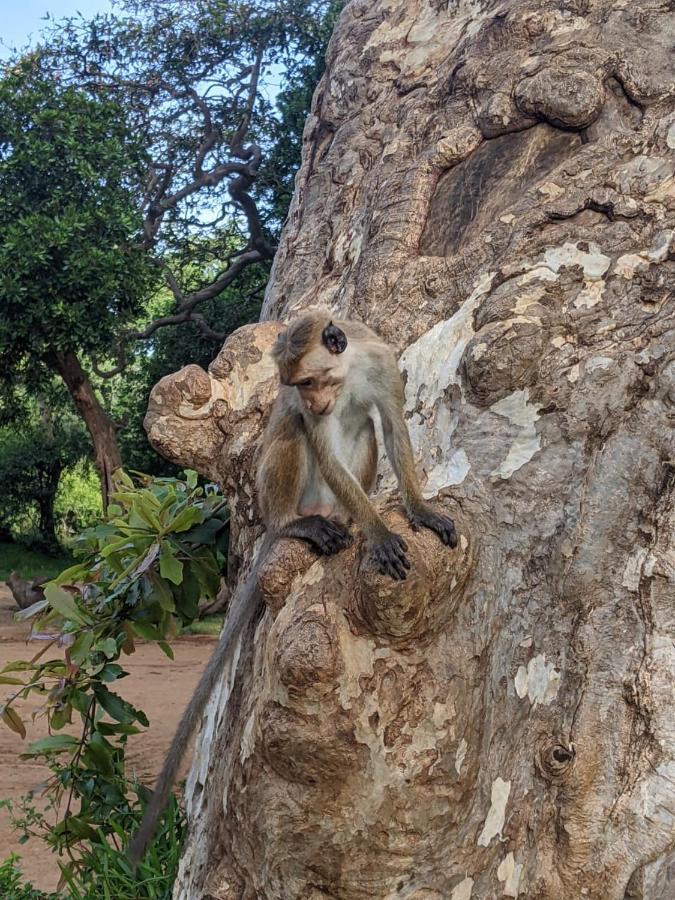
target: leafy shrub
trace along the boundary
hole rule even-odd
[[[23,881],[17,857],[13,855],[0,866],[0,899],[5,900],[72,900],[163,900],[170,900],[180,857],[185,830],[185,819],[177,801],[172,797],[155,837],[144,858],[134,873],[125,853],[130,838],[140,824],[149,796],[149,790],[135,784],[129,784],[129,792],[134,798],[128,812],[110,820],[111,832],[107,835],[98,832],[83,846],[77,867],[60,863],[62,878],[59,894],[44,894]],[[34,808],[30,794],[19,804],[0,800],[0,808],[6,807],[15,830],[21,833],[20,842],[24,842],[32,836],[43,837],[40,829],[44,827],[44,815]]]
[[[13,854],[0,863],[0,897],[4,900],[52,900],[59,900],[55,894],[46,894],[34,888],[30,884],[23,882],[22,875],[19,865],[19,857]]]
[[[214,488],[199,487],[196,473],[188,471],[183,479],[137,477],[136,482],[119,470],[106,521],[81,533],[74,546],[81,559],[45,586],[45,598],[16,616],[33,620],[30,640],[43,642],[43,648],[29,661],[11,662],[0,671],[0,684],[17,686],[0,710],[0,717],[10,729],[25,737],[25,728],[16,702],[32,693],[42,696],[49,734],[29,744],[23,758],[44,760],[52,773],[45,790],[52,812],[60,811],[54,824],[39,816],[28,823],[27,833],[38,834],[69,861],[60,865],[71,891],[91,878],[90,867],[118,854],[140,813],[138,796],[131,788],[125,772],[125,750],[128,738],[148,725],[145,714],[120,697],[112,687],[127,674],[118,662],[123,654],[134,653],[136,639],[156,640],[163,651],[172,659],[168,640],[197,615],[200,598],[214,599],[218,591],[226,541],[227,512],[224,501]],[[173,859],[174,847],[166,826],[150,853],[159,854],[162,840],[169,844],[161,852]],[[134,897],[161,897],[163,893],[153,893],[161,876],[148,874],[148,894],[134,893]],[[62,648],[63,658],[41,661],[47,647]],[[72,893],[73,898],[122,897],[125,893],[100,894]],[[63,733],[64,727],[80,719],[79,734]],[[116,878],[125,878],[125,860],[118,859]],[[168,813],[175,831],[177,812]]]
[[[81,459],[76,464],[65,469],[61,475],[55,500],[55,512],[60,538],[70,539],[76,533],[100,522],[102,514],[100,479],[92,462],[88,459]]]

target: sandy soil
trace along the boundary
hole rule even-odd
[[[123,658],[122,663],[130,675],[119,683],[119,693],[146,712],[151,724],[147,731],[131,739],[127,756],[137,776],[144,781],[151,782],[159,769],[181,713],[191,695],[200,673],[214,647],[215,637],[181,637],[173,643],[175,660],[171,661],[153,644],[139,644],[134,655]],[[43,781],[47,770],[42,766],[18,758],[26,743],[44,735],[46,731],[44,718],[30,719],[30,714],[38,709],[39,701],[24,701],[21,708],[28,732],[26,742],[0,722],[0,798],[18,798]],[[22,856],[22,869],[27,879],[43,890],[53,890],[58,880],[58,868],[52,856],[39,841],[32,840],[21,847],[15,839],[4,810],[0,810],[0,858],[4,859],[12,850]],[[0,581],[0,667],[13,660],[30,658],[36,651],[36,644],[26,645],[27,625],[13,621],[16,606],[7,588]],[[10,694],[13,688],[0,684],[0,699]]]

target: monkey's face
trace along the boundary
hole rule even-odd
[[[332,413],[343,388],[344,381],[334,376],[330,371],[323,373],[318,373],[302,378],[294,383],[297,389],[303,405],[310,414],[321,416],[326,416]]]
[[[326,416],[333,412],[339,397],[343,390],[348,369],[347,353],[335,355],[321,347],[306,355],[297,366],[289,383],[296,387],[303,406],[309,413],[319,416]]]

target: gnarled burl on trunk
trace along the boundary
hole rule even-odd
[[[186,792],[192,825],[174,895],[177,900],[296,900],[383,898],[390,900],[490,900],[504,896],[548,900],[671,900],[675,895],[675,723],[673,696],[675,321],[672,292],[675,215],[675,91],[672,50],[675,27],[668,2],[577,0],[506,2],[402,0],[354,0],[341,15],[305,132],[302,168],[266,298],[263,323],[233,334],[209,371],[190,366],[156,386],[148,415],[149,435],[160,452],[221,482],[233,501],[232,577],[240,577],[252,557],[257,534],[252,457],[277,385],[269,351],[282,319],[317,302],[366,322],[397,347],[406,381],[407,417],[426,497],[439,497],[456,520],[461,545],[450,553],[429,533],[410,534],[399,511],[391,472],[383,465],[376,500],[412,547],[413,576],[400,585],[362,572],[360,546],[324,561],[293,541],[280,545],[262,576],[267,612],[241,642],[238,655],[207,715]]]

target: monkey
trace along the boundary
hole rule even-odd
[[[166,802],[189,741],[236,640],[262,605],[256,577],[273,544],[284,537],[307,541],[319,554],[332,555],[348,547],[353,542],[348,523],[353,520],[365,535],[369,557],[382,574],[403,581],[410,567],[405,539],[388,528],[368,497],[375,484],[378,454],[374,415],[379,414],[386,452],[396,476],[406,514],[414,531],[424,526],[434,531],[445,545],[455,548],[457,540],[453,519],[435,510],[424,498],[416,475],[409,433],[403,417],[404,387],[393,350],[364,324],[351,320],[334,320],[326,309],[303,313],[280,333],[272,350],[281,386],[257,452],[256,492],[266,534],[249,576],[234,594],[218,644],[181,719],[140,828],[130,843],[129,855],[134,866],[142,857]]]

